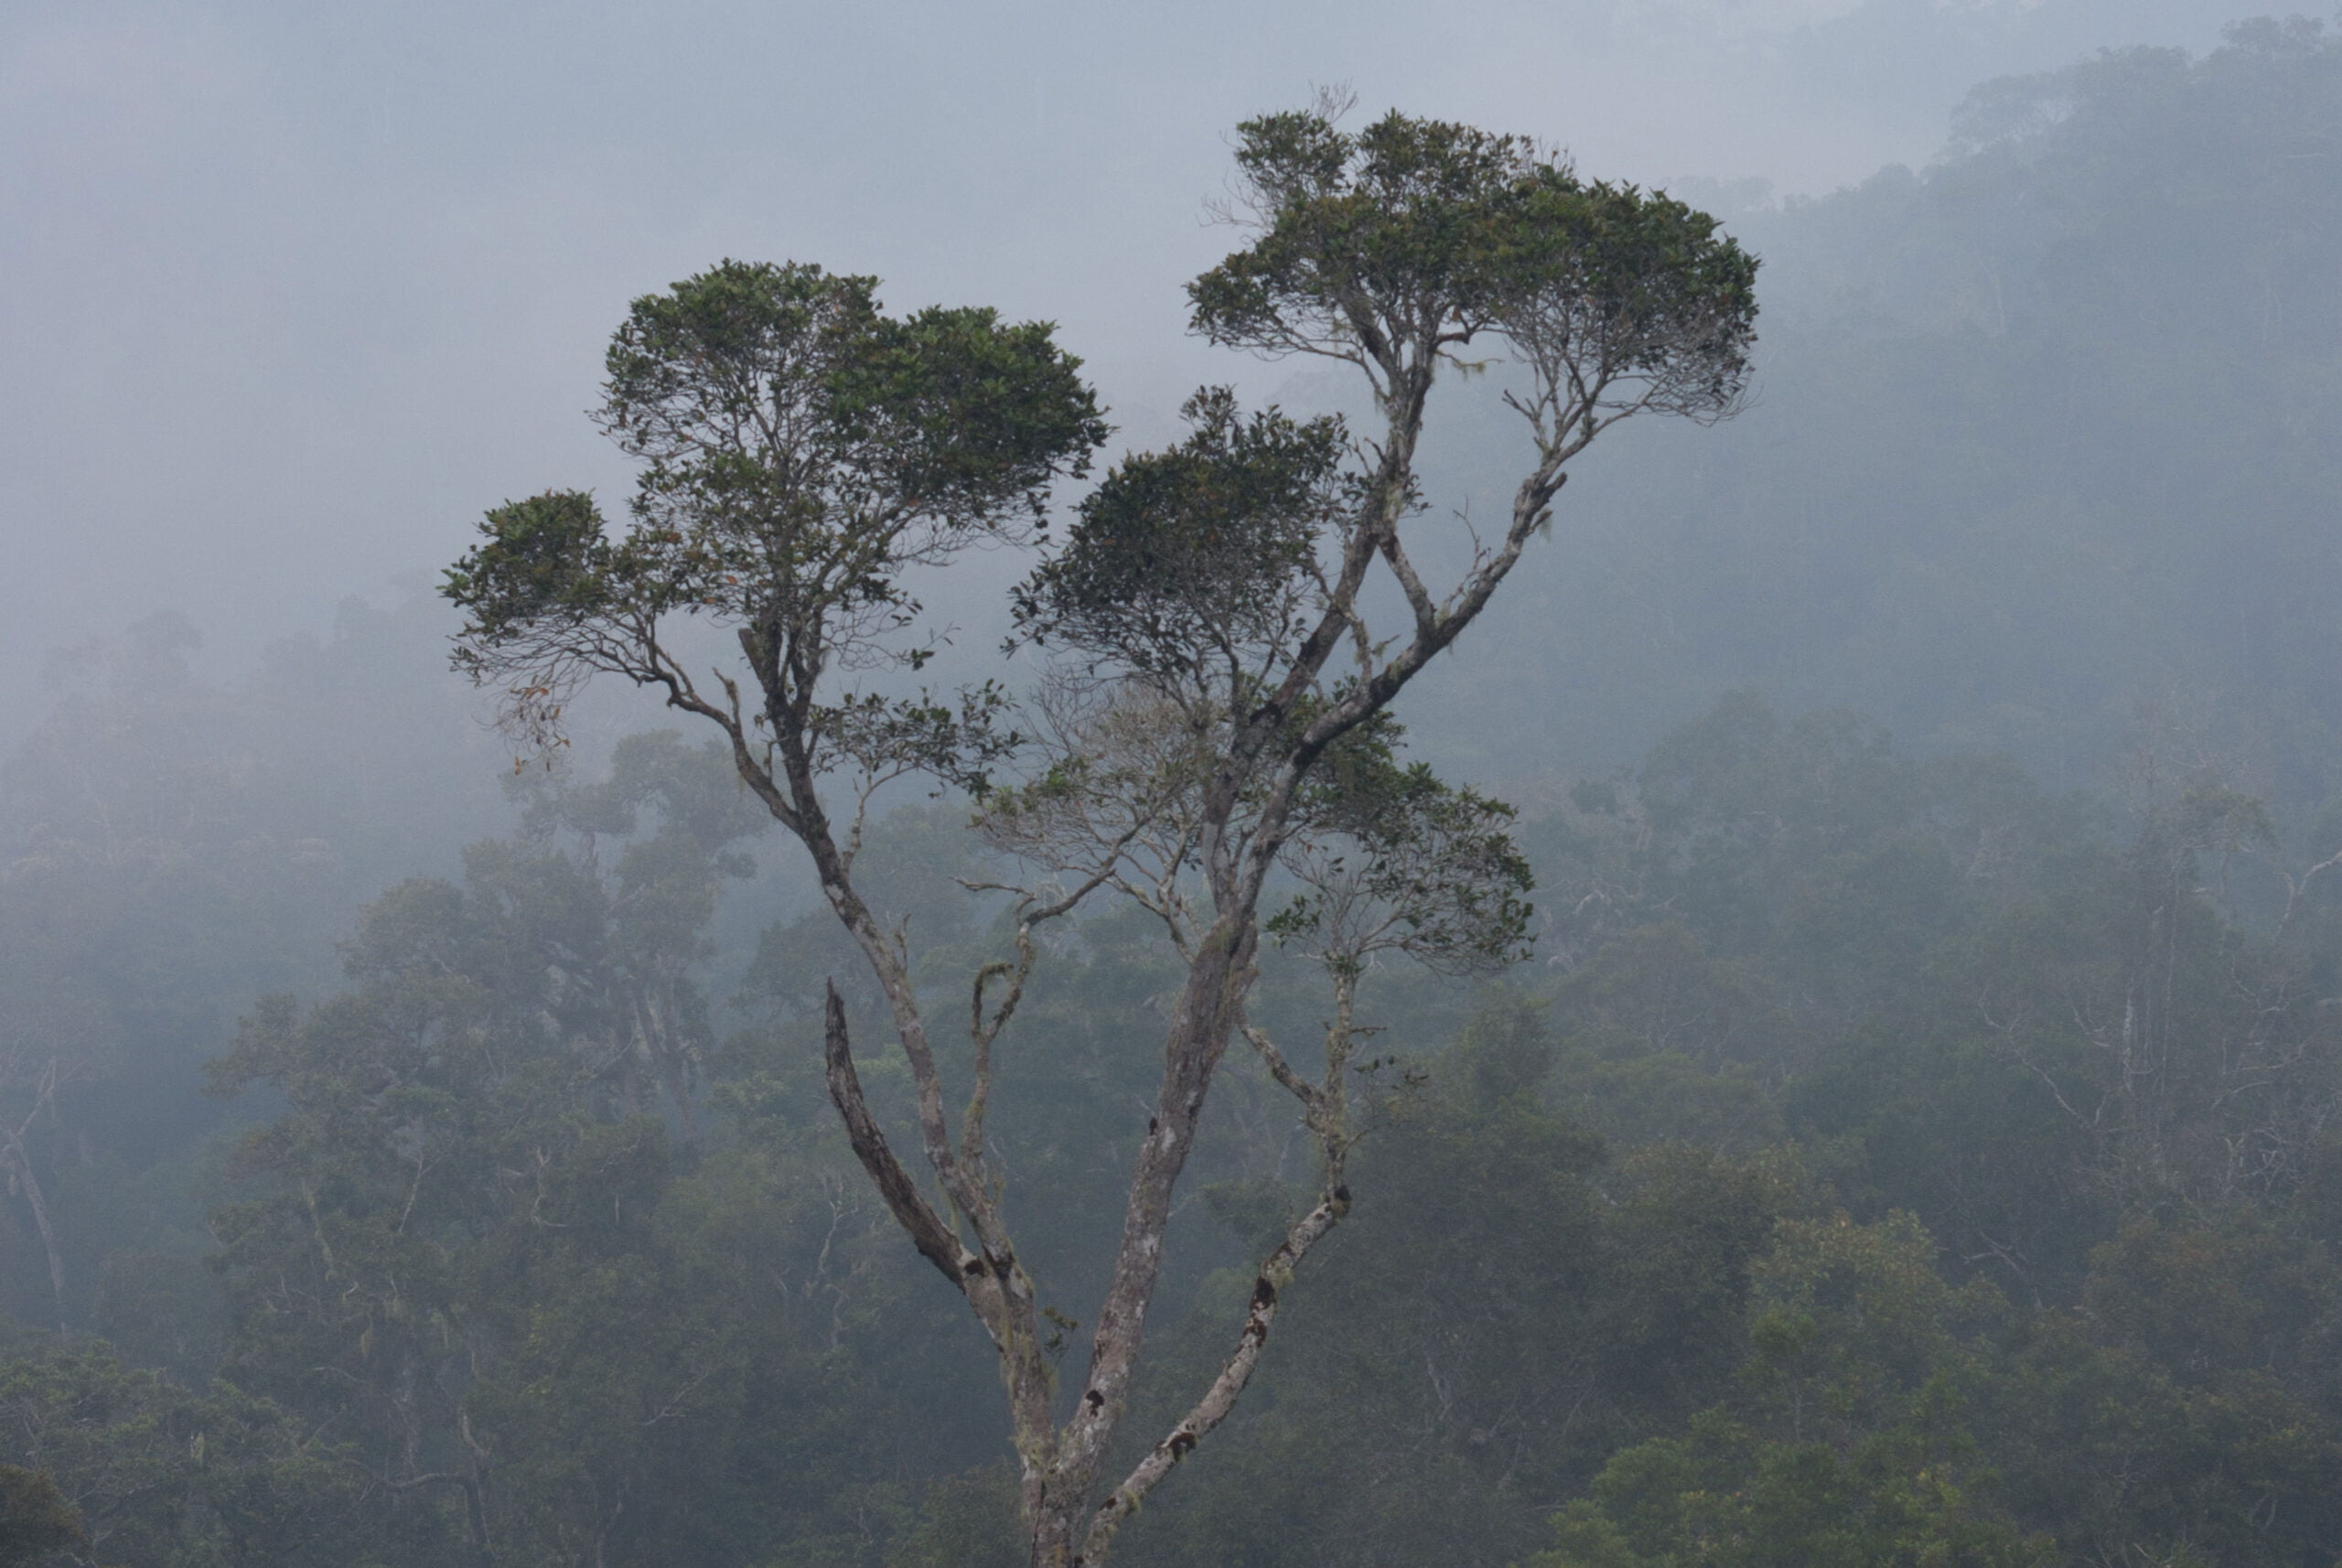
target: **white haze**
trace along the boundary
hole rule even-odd
[[[556,484],[623,489],[624,471],[585,421],[604,340],[628,298],[725,256],[804,259],[884,276],[890,303],[978,302],[1059,321],[1133,441],[1160,438],[1183,392],[1204,377],[1277,383],[1186,340],[1179,285],[1228,246],[1201,219],[1235,120],[1346,81],[1362,102],[1530,133],[1572,149],[1586,171],[1653,182],[1690,177],[1816,192],[1932,153],[1961,91],[1984,76],[2051,68],[2102,45],[2211,43],[2245,0],[1192,0],[1181,5],[728,3],[457,5],[253,0],[157,5],[16,0],[0,15],[0,746],[41,712],[43,656],[169,608],[199,628],[215,668],[240,668],[265,643],[327,622],[339,598],[414,591],[459,549],[483,507]]]

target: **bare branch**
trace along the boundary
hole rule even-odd
[[[833,984],[825,985],[825,1076],[832,1101],[843,1122],[851,1147],[897,1220],[923,1256],[963,1292],[970,1275],[981,1270],[982,1264],[928,1204],[888,1146],[886,1136],[868,1109],[852,1058],[843,1004]]]
[[[1258,1270],[1237,1344],[1201,1398],[1143,1458],[1117,1488],[1096,1509],[1087,1531],[1081,1561],[1101,1563],[1117,1530],[1137,1509],[1148,1493],[1233,1411],[1265,1348],[1277,1313],[1281,1294],[1307,1253],[1347,1215],[1350,1199],[1347,1186],[1336,1186],[1324,1194],[1316,1205],[1290,1229],[1286,1236]]]

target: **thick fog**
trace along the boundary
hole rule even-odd
[[[2134,42],[2208,46],[2243,0],[1574,0],[1549,4],[1066,5],[149,5],[23,0],[0,16],[0,346],[10,370],[0,414],[0,515],[13,563],[0,589],[0,737],[15,741],[44,710],[44,656],[167,609],[202,636],[201,667],[230,672],[285,634],[324,628],[346,595],[389,603],[432,582],[486,505],[559,483],[623,488],[623,469],[585,421],[607,335],[628,299],[724,256],[802,259],[884,277],[890,303],[977,302],[1060,322],[1128,438],[1149,443],[1200,379],[1279,380],[1187,341],[1179,285],[1227,246],[1201,212],[1224,178],[1226,131],[1241,116],[1347,82],[1362,102],[1525,132],[1570,148],[1589,173],[1643,180],[1766,181],[1777,192],[1820,192],[1938,152],[1951,108],[1974,82]]]
[[[2218,0],[1278,0],[1167,5],[17,3],[0,27],[0,1568],[2302,1568],[2342,1560],[2342,26]],[[1238,151],[1292,175],[1250,229],[1225,215]],[[1254,360],[1189,335],[1195,309],[1222,335],[1321,353]],[[1365,325],[1308,295],[1327,274],[1374,298]],[[1349,93],[1348,119],[1238,125]],[[1462,124],[1536,138],[1499,159]]]

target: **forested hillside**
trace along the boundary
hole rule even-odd
[[[2342,37],[2271,20],[2204,58],[2126,52],[1975,93],[1941,161],[1823,199],[1724,216],[1764,258],[1760,397],[1712,433],[1625,431],[1573,480],[1514,593],[1397,712],[1410,747],[1509,795],[1536,904],[1531,956],[1495,973],[1434,973],[1395,949],[1363,968],[1351,1214],[1300,1270],[1245,1402],[1118,1537],[1120,1557],[1160,1568],[2299,1564],[2342,1561]],[[861,1037],[881,1033],[887,1004],[716,746],[609,703],[564,754],[517,769],[471,692],[442,679],[449,622],[425,603],[344,618],[229,685],[188,672],[188,628],[156,620],[59,661],[55,714],[5,772],[0,935],[0,1564],[989,1568],[1026,1560],[991,1351],[864,1178],[823,1084],[825,985]],[[1055,1357],[1078,1369],[1179,966],[1136,910],[1083,918],[1048,941],[999,1055],[991,1128]],[[1230,1055],[1187,1178],[1125,1449],[1168,1427],[1245,1321],[1256,1263],[1311,1198],[1310,1143],[1267,1071]],[[1015,931],[962,797],[884,796],[858,871],[940,1018]],[[1429,452],[1433,478],[1496,508],[1499,382]],[[1279,1039],[1327,1028],[1294,917],[1252,1007]],[[889,1126],[912,1125],[911,1075],[871,1048],[862,1084]]]
[[[2187,725],[2272,797],[2313,806],[2335,788],[2337,515],[2342,505],[2337,355],[2342,345],[2342,183],[2334,175],[2341,99],[2331,38],[2312,23],[2266,21],[2235,29],[2229,48],[2199,61],[2157,49],[2107,55],[2051,76],[1992,83],[1971,97],[1942,161],[1919,173],[1896,167],[1838,195],[1724,216],[1767,259],[1762,371],[1754,407],[1705,441],[1669,443],[1666,431],[1628,430],[1577,476],[1554,560],[1506,607],[1482,648],[1445,675],[1439,738],[1507,775],[1626,762],[1727,685],[1754,681],[1787,706],[1856,706],[1918,746],[2006,750],[2063,785],[2107,785],[2143,708]],[[1493,405],[1476,431],[1442,454],[1457,476],[1488,472],[1509,427]]]

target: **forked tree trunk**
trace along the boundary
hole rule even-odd
[[[45,1251],[59,1333],[69,1334],[65,1273],[60,1252],[41,1187],[20,1132],[8,1137],[7,1154],[24,1191]]]
[[[1335,133],[1330,100],[1313,112],[1245,124],[1240,203],[1254,203],[1255,242],[1196,284],[1194,322],[1212,342],[1271,354],[1322,353],[1364,371],[1382,431],[1359,442],[1360,489],[1346,516],[1310,521],[1315,579],[1256,660],[1244,630],[1196,667],[1212,749],[1177,807],[1146,800],[1120,837],[1112,816],[1058,868],[1081,883],[1063,898],[1023,889],[1016,961],[983,966],[972,982],[972,1090],[953,1127],[903,930],[884,926],[850,881],[863,811],[885,780],[993,757],[937,708],[897,721],[876,697],[825,708],[816,688],[888,652],[918,610],[896,591],[900,575],[999,530],[1013,491],[1041,511],[1043,479],[990,482],[908,446],[849,482],[828,478],[831,369],[803,370],[797,347],[714,349],[697,328],[650,326],[667,306],[646,298],[616,341],[606,425],[647,469],[639,529],[606,562],[591,499],[565,491],[489,513],[487,543],[465,557],[447,592],[469,612],[457,659],[478,679],[512,677],[508,714],[528,735],[554,739],[565,694],[590,671],[622,674],[723,729],[740,779],[808,852],[828,901],[878,980],[913,1088],[920,1178],[893,1152],[862,1093],[834,987],[826,1000],[824,1073],[854,1153],[900,1228],[967,1300],[997,1351],[1019,1457],[1034,1568],[1101,1568],[1115,1532],[1153,1487],[1226,1417],[1256,1366],[1292,1269],[1347,1212],[1340,1057],[1310,1086],[1262,1046],[1278,1082],[1299,1097],[1326,1154],[1325,1190],[1259,1270],[1242,1332],[1208,1391],[1110,1491],[1103,1467],[1124,1413],[1161,1264],[1171,1199],[1252,977],[1260,902],[1319,759],[1378,714],[1476,618],[1550,516],[1566,464],[1606,426],[1640,410],[1720,419],[1746,387],[1754,264],[1703,215],[1627,188],[1581,188],[1564,163],[1520,141],[1394,114],[1362,138]],[[1032,968],[1031,929],[1124,876],[1130,846],[1166,812],[1187,813],[1159,848],[1164,875],[1209,884],[1209,929],[1183,894],[1166,900],[1187,973],[1165,1043],[1161,1085],[1132,1170],[1123,1230],[1081,1387],[1061,1425],[1035,1287],[1014,1246],[983,1133],[994,1045]],[[1532,383],[1503,400],[1531,424],[1535,453],[1500,539],[1480,541],[1443,595],[1418,572],[1400,534],[1418,499],[1413,457],[1434,376],[1479,335],[1508,341]],[[756,300],[725,320],[798,318],[807,273],[726,265],[667,296],[692,316],[719,285]],[[661,616],[704,613],[736,630],[750,682],[719,668],[705,691],[661,637]],[[1068,455],[1104,440],[1088,391],[1072,382],[1079,435],[1032,438],[1021,457],[1052,478],[1086,466]],[[700,463],[739,463],[771,484],[771,505],[691,489]],[[861,768],[854,828],[833,836],[819,785],[832,765]],[[1400,626],[1377,638],[1359,607],[1379,562],[1404,605]],[[1145,675],[1154,655],[1133,643],[1090,670],[1107,680]],[[836,279],[818,309],[876,312],[858,280]],[[1581,231],[1579,199],[1591,191],[1633,216]],[[940,433],[992,397],[935,403]],[[766,564],[716,576],[705,566],[738,548]],[[986,984],[1005,973],[1004,1000],[988,1005]]]

